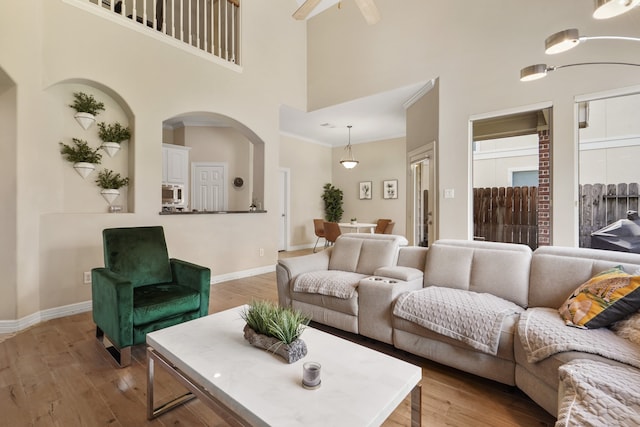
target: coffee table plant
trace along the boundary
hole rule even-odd
[[[288,362],[292,363],[304,357],[307,353],[307,348],[305,342],[299,338],[311,319],[299,311],[288,308],[282,308],[273,303],[266,301],[254,301],[240,314],[246,323],[244,330],[244,336],[251,345],[270,351],[280,356]]]

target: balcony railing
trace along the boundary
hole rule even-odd
[[[173,38],[230,63],[238,64],[240,56],[239,0],[79,0],[109,12],[154,31]]]

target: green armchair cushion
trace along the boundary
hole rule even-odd
[[[175,316],[175,315],[193,311],[199,310],[200,306],[200,293],[187,287],[174,284],[160,284],[156,285],[139,286],[133,290],[133,326],[142,325]]]
[[[104,229],[103,234],[103,240],[105,268],[127,278],[134,287],[152,284],[172,282],[172,273],[163,230],[161,226],[121,228]]]

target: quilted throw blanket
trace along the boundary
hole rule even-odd
[[[609,328],[583,329],[567,326],[556,309],[538,307],[529,309],[522,313],[518,325],[518,331],[521,342],[526,352],[528,362],[533,363],[543,360],[556,353],[566,351],[578,351],[595,354],[640,368],[640,350],[639,346],[626,339],[618,337]]]
[[[293,290],[296,292],[315,293],[344,299],[348,299],[354,296],[357,287],[361,279],[368,276],[358,273],[341,271],[337,270],[325,270],[321,271],[317,271],[300,274],[294,281]]]
[[[559,372],[560,379],[564,392],[560,399],[556,427],[583,426],[640,426],[640,373],[635,369],[628,367],[615,366],[595,361],[576,359],[560,367]]]
[[[420,290],[407,293],[400,296],[394,308],[394,315],[417,324],[425,328],[440,334],[463,342],[475,349],[493,355],[497,354],[502,324],[505,317],[523,311],[521,307],[511,302],[487,293],[476,293],[471,291],[435,286],[431,286]]]

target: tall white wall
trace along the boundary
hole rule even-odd
[[[6,96],[16,95],[15,109],[6,113],[4,108],[12,103],[0,100],[1,123],[15,123],[15,132],[7,131],[9,156],[0,158],[2,169],[13,171],[17,188],[15,200],[16,215],[2,214],[16,233],[14,262],[7,267],[15,266],[15,280],[3,281],[0,320],[20,319],[39,311],[90,300],[90,287],[82,283],[82,272],[103,264],[101,230],[118,226],[164,225],[170,255],[210,267],[213,276],[273,268],[277,255],[277,176],[279,144],[278,109],[281,104],[305,108],[306,46],[305,24],[290,19],[295,2],[242,2],[242,69],[237,71],[163,43],[145,33],[75,7],[73,0],[24,0],[19,2],[6,2],[0,15],[0,67],[16,86]],[[159,216],[162,122],[177,115],[195,111],[218,113],[238,121],[264,141],[265,214],[174,216]],[[62,101],[66,84],[81,84],[98,89],[116,101],[133,126],[133,142],[129,147],[130,176],[132,180],[129,213],[115,214],[86,211],[69,205],[83,202],[65,193],[66,165],[59,161],[58,142],[68,136],[59,122],[73,112]],[[4,295],[14,302],[5,303]]]
[[[409,0],[376,0],[383,19],[375,25],[367,26],[354,2],[342,2],[342,9],[332,8],[312,19],[309,24],[309,103],[311,108],[319,108],[432,78],[439,78],[438,182],[440,199],[438,213],[440,238],[469,238],[471,234],[470,176],[471,150],[469,131],[469,117],[550,102],[553,106],[553,235],[553,244],[573,246],[577,241],[577,161],[575,97],[627,87],[640,92],[640,74],[636,67],[606,66],[574,67],[555,71],[543,80],[527,83],[519,82],[519,69],[532,64],[545,63],[556,65],[579,62],[602,61],[638,62],[639,48],[636,44],[617,41],[592,41],[560,56],[549,57],[544,54],[544,39],[553,33],[568,28],[578,28],[581,34],[594,35],[602,34],[640,36],[640,9],[607,21],[597,21],[591,18],[593,3],[585,0],[499,1],[466,2]],[[455,190],[455,199],[443,199],[441,191],[446,188]]]

